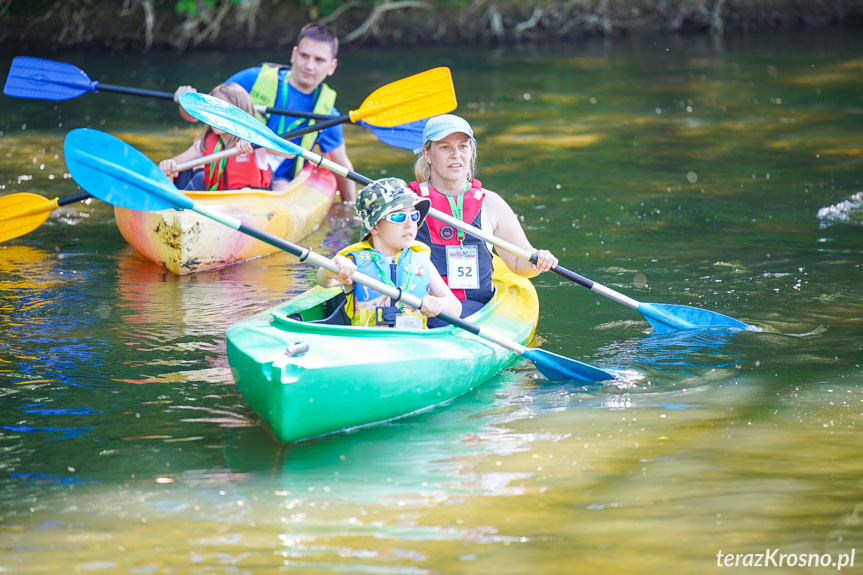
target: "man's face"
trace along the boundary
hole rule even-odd
[[[328,43],[314,40],[304,37],[293,50],[290,61],[292,66],[290,77],[290,83],[300,91],[307,94],[312,92],[329,76],[333,74],[337,66],[337,59],[333,57],[332,51]]]

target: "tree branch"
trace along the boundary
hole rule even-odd
[[[412,8],[428,10],[432,8],[424,2],[413,0],[405,0],[394,2],[387,0],[381,4],[375,6],[365,22],[355,30],[344,37],[343,42],[348,43],[364,38],[376,29],[377,22],[381,19],[386,12],[406,8]]]

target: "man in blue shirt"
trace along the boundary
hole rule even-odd
[[[265,64],[240,71],[228,78],[225,83],[237,83],[248,91],[256,105],[326,114],[340,115],[334,105],[336,93],[323,82],[335,72],[337,65],[338,39],[328,27],[319,23],[309,23],[301,29],[296,45],[291,52],[290,68],[273,64]],[[321,151],[328,159],[352,171],[353,167],[347,154],[342,125],[337,125],[290,141],[306,149],[311,149],[316,142]],[[269,128],[280,135],[307,126],[315,120],[273,114],[264,117]],[[272,187],[276,190],[286,187],[291,179],[298,173],[303,158],[290,157],[285,159],[275,168]],[[356,196],[355,183],[343,176],[336,175],[337,185],[343,201],[354,201]],[[180,93],[197,91],[192,86],[181,86],[175,92],[175,100]],[[189,121],[197,121],[181,108],[180,114]]]

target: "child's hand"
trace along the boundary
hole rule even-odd
[[[186,85],[184,86],[180,86],[175,90],[174,95],[174,102],[178,104],[178,96],[183,93],[195,93],[198,91],[192,86]]]
[[[239,140],[235,146],[239,151],[241,155],[249,154],[253,152],[254,148],[250,142],[243,140]]]
[[[442,299],[431,295],[427,295],[422,298],[422,304],[419,311],[427,317],[435,317],[441,313],[443,305]]]
[[[169,159],[160,162],[159,167],[164,174],[173,180],[178,174],[178,166],[173,159]]]
[[[353,261],[349,258],[340,255],[336,255],[333,260],[338,269],[338,274],[332,276],[344,285],[352,285],[353,283],[352,277],[357,268]]]

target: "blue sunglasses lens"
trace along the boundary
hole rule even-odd
[[[409,215],[412,222],[418,222],[420,218],[420,212],[416,210],[409,212],[397,212],[388,214],[383,218],[389,221],[395,223],[404,223]]]

